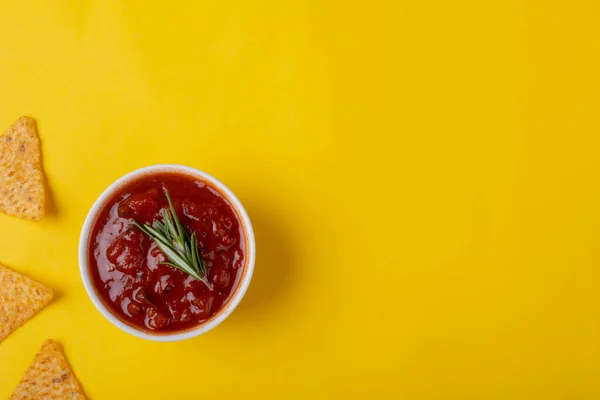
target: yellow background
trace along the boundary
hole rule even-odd
[[[596,0],[320,1],[172,1],[42,0],[0,2],[0,125],[6,128],[23,113],[36,118],[43,143],[44,166],[54,199],[49,217],[39,224],[0,216],[0,262],[53,286],[59,295],[53,303],[0,345],[0,398],[8,397],[44,338],[58,338],[86,392],[94,399],[273,398],[542,399],[600,399],[600,272],[600,3]],[[130,170],[156,163],[183,163],[205,170],[225,182],[243,201],[255,226],[258,248],[255,278],[239,309],[217,329],[193,340],[170,344],[147,342],[119,331],[97,312],[84,291],[78,272],[77,246],[80,227],[91,204],[106,186]]]

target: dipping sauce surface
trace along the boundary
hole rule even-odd
[[[236,214],[227,200],[215,189],[206,183],[186,175],[173,173],[162,173],[145,176],[124,186],[105,205],[94,224],[89,245],[89,262],[96,290],[107,306],[124,321],[148,330],[172,332],[189,329],[208,319],[220,309],[230,297],[239,280],[244,261],[244,237]],[[181,222],[190,234],[195,231],[200,252],[208,271],[208,278],[215,288],[209,290],[204,283],[177,269],[161,263],[169,261],[156,245],[153,240],[133,225],[131,219],[151,225],[154,219],[162,220],[161,210],[169,208],[164,189],[169,191],[176,212]]]

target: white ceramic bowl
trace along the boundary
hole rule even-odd
[[[112,323],[124,331],[140,338],[162,342],[177,341],[192,338],[213,329],[229,316],[243,298],[252,278],[255,260],[255,238],[250,220],[244,208],[238,199],[228,188],[215,178],[197,169],[179,165],[166,164],[150,166],[136,170],[120,178],[106,189],[96,201],[90,210],[84,222],[79,241],[79,259],[80,271],[84,286],[91,300],[98,310]],[[126,322],[113,313],[100,297],[93,283],[88,260],[89,255],[88,248],[91,233],[95,220],[105,205],[122,186],[145,175],[150,175],[169,172],[187,175],[204,182],[217,189],[229,202],[233,208],[241,224],[245,240],[245,258],[244,266],[237,284],[233,289],[233,294],[217,313],[207,320],[200,324],[187,330],[166,333],[154,332],[137,327]]]

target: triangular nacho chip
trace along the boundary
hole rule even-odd
[[[34,358],[9,400],[34,399],[54,400],[57,399],[84,399],[86,398],[78,381],[71,370],[59,345],[55,340],[46,340]]]
[[[39,220],[45,215],[45,198],[44,181],[41,164],[41,148],[34,119],[27,117],[20,117],[0,138],[0,212],[26,219]]]
[[[53,298],[53,290],[27,277],[0,265],[0,342],[12,332],[18,328],[37,313],[41,309]]]

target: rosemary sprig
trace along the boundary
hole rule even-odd
[[[214,286],[209,282],[206,265],[202,259],[199,250],[195,232],[190,235],[182,225],[173,206],[168,190],[164,189],[167,198],[170,210],[162,210],[163,222],[155,219],[151,225],[147,224],[142,225],[133,219],[131,220],[133,224],[152,239],[166,256],[169,261],[162,263],[173,267],[187,273],[196,279],[201,281],[212,291]]]

